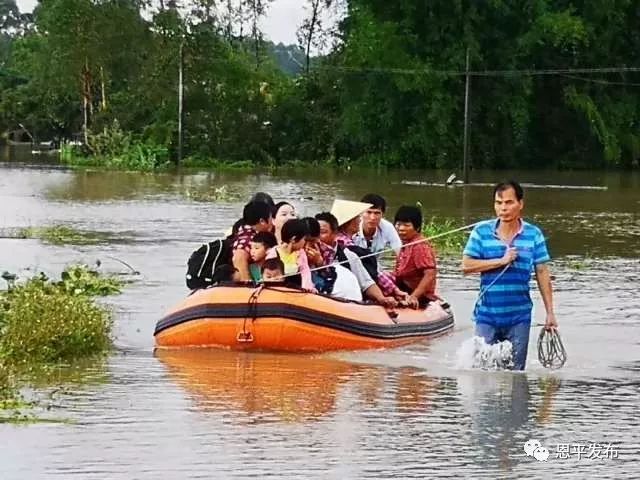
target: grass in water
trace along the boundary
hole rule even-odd
[[[97,243],[101,240],[100,236],[93,232],[83,232],[64,225],[52,225],[54,226],[36,227],[28,227],[17,230],[16,238],[22,238],[26,239],[31,238],[39,239],[48,243],[56,245],[63,245],[67,244],[82,245],[93,244]]]
[[[109,352],[111,345],[112,318],[109,310],[95,302],[94,297],[119,293],[122,287],[122,281],[116,278],[100,276],[85,265],[74,265],[63,271],[60,281],[54,281],[42,274],[29,279],[23,283],[16,283],[12,275],[4,274],[3,278],[9,278],[9,289],[0,293],[0,411],[14,412],[0,420],[15,423],[30,423],[32,419],[22,411],[31,405],[23,400],[19,393],[20,386],[17,378],[62,362],[69,362]]]
[[[193,200],[207,202],[215,201],[222,202],[227,202],[240,199],[237,192],[231,192],[225,184],[224,185],[203,191],[199,189],[187,189],[184,196]]]
[[[423,224],[422,233],[427,238],[437,237],[429,241],[435,248],[438,254],[448,256],[457,255],[461,255],[468,237],[469,230],[458,231],[453,233],[446,233],[463,226],[454,220],[449,218],[440,219],[433,217]]]
[[[585,256],[572,256],[567,259],[567,264],[568,268],[579,271],[587,270],[594,264],[594,260],[588,252]]]

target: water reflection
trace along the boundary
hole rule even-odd
[[[532,389],[536,388],[523,373],[477,372],[469,375],[459,377],[457,383],[458,390],[464,407],[471,419],[473,441],[482,451],[482,462],[488,465],[498,464],[501,470],[511,471],[519,461],[523,460],[523,444],[528,438],[528,432],[537,425],[551,424],[555,397],[561,386],[561,381],[554,377],[539,379],[537,385],[542,396],[532,401]]]
[[[411,367],[393,369],[375,366],[357,364],[322,356],[285,355],[264,353],[247,353],[208,349],[180,350],[158,350],[154,353],[166,367],[172,379],[186,391],[201,411],[227,413],[231,410],[240,415],[249,417],[252,423],[279,421],[290,422],[304,422],[316,420],[333,413],[343,390],[350,383],[353,387],[352,393],[345,393],[344,397],[353,397],[366,408],[388,407],[389,399],[399,413],[408,414],[427,411],[440,384],[438,380],[427,376],[422,370]]]
[[[241,353],[206,349],[177,351],[169,350],[157,350],[156,355],[167,368],[172,378],[191,395],[200,410],[207,412],[227,412],[231,409],[242,415],[247,415],[254,421],[270,421],[301,422],[320,418],[333,410],[340,386],[360,371],[367,368],[330,358],[320,357],[281,355],[262,353]]]
[[[54,386],[61,390],[74,389],[80,388],[84,386],[93,386],[108,383],[111,379],[108,369],[106,357],[99,355],[72,361],[71,363],[52,365],[31,366],[28,370],[22,372],[20,376],[26,382],[33,387],[44,388]]]
[[[405,367],[397,370],[396,375],[395,397],[397,408],[400,413],[415,413],[424,412],[431,408],[434,398],[440,386],[440,381],[434,378],[427,376],[424,371],[413,367]]]

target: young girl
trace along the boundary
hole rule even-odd
[[[249,266],[251,278],[254,282],[258,282],[262,281],[262,276],[261,271],[266,258],[268,250],[276,246],[277,242],[276,238],[272,232],[259,232],[252,237],[250,244],[250,254],[252,263]]]
[[[301,286],[303,289],[318,293],[313,284],[307,256],[304,250],[308,229],[305,221],[301,219],[289,219],[282,227],[280,244],[269,251],[266,258],[280,258],[284,264],[285,270],[285,275],[299,274],[301,278]]]

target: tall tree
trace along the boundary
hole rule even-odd
[[[263,34],[260,26],[260,22],[267,12],[269,6],[274,0],[243,0],[247,17],[251,26],[251,39],[253,46],[253,51],[255,60],[256,68],[260,67],[263,45]]]
[[[318,49],[322,49],[326,47],[327,41],[327,32],[323,27],[323,21],[324,17],[329,11],[334,4],[334,0],[306,0],[308,13],[303,22],[297,31],[298,42],[305,52],[305,70],[308,75],[310,68],[311,49],[314,47]]]

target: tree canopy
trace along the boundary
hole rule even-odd
[[[178,72],[182,49],[184,77],[184,150],[190,156],[276,165],[291,160],[307,162],[359,162],[371,165],[426,168],[460,166],[463,148],[465,65],[467,51],[470,59],[470,158],[475,167],[588,168],[638,166],[640,151],[640,0],[532,1],[410,0],[306,0],[308,17],[299,27],[300,48],[277,47],[265,39],[258,25],[272,2],[264,0],[165,0],[157,8],[138,0],[42,0],[32,15],[21,15],[12,0],[0,0],[0,131],[11,130],[21,123],[42,138],[69,138],[84,126],[96,133],[116,122],[122,129],[175,150],[177,144]],[[336,28],[328,28],[324,9],[344,12]],[[313,47],[331,46],[324,56],[311,59]]]

